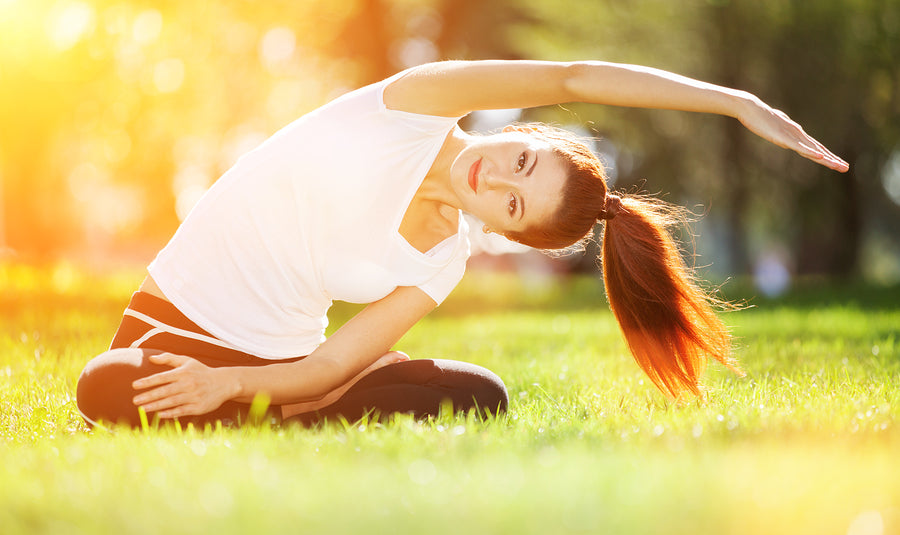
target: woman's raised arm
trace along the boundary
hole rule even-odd
[[[773,143],[835,170],[846,171],[849,165],[804,132],[782,112],[773,109],[750,93],[703,82],[662,70],[641,66],[594,61],[564,62],[486,60],[482,61],[451,61],[426,64],[412,69],[385,89],[384,102],[389,108],[423,114],[457,116],[483,109],[523,108],[572,102],[582,102],[609,105],[713,113],[737,118],[751,131]]]

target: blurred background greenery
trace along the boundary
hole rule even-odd
[[[0,257],[36,260],[65,258],[92,265],[115,261],[146,263],[166,241],[201,193],[242,154],[295,118],[346,91],[422,62],[444,59],[524,58],[561,60],[596,59],[644,64],[751,91],[787,112],[819,140],[851,163],[851,172],[841,176],[754,138],[735,120],[712,116],[579,105],[556,106],[500,116],[572,125],[597,138],[596,148],[608,165],[615,189],[652,191],[706,214],[696,228],[701,262],[720,274],[756,274],[764,289],[776,292],[797,275],[819,274],[895,284],[900,278],[900,3],[895,0],[637,0],[267,0],[0,0]],[[465,121],[468,127],[496,126],[475,117]]]

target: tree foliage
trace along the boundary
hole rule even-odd
[[[137,252],[145,256],[163,243],[198,196],[238,155],[299,115],[350,89],[414,64],[437,59],[528,58],[565,60],[592,59],[641,63],[748,90],[796,118],[808,131],[851,162],[852,173],[842,177],[759,141],[732,120],[709,116],[576,105],[535,110],[528,117],[590,127],[616,168],[616,187],[665,192],[670,201],[706,207],[703,247],[724,271],[747,271],[772,250],[797,271],[841,274],[870,273],[874,258],[888,258],[887,273],[900,273],[896,260],[900,171],[887,173],[900,145],[900,4],[887,0],[710,0],[621,2],[614,0],[500,0],[486,3],[469,0],[296,0],[201,2],[114,0],[2,0],[0,8],[0,196],[0,244],[25,254]],[[897,191],[893,202],[885,188]]]

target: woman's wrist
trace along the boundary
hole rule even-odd
[[[760,99],[751,93],[739,90],[730,90],[728,98],[729,102],[729,112],[724,114],[737,119],[742,122],[746,116],[750,114],[752,110],[758,110],[763,103]]]
[[[223,367],[215,369],[218,375],[216,379],[222,387],[229,400],[242,401],[248,397],[244,383],[242,379],[240,367]],[[252,401],[253,393],[249,397]]]

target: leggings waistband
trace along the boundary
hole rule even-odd
[[[233,345],[216,337],[199,326],[188,318],[171,303],[145,292],[136,292],[124,312],[122,321],[109,349],[124,348],[135,348],[156,349],[203,359],[208,358],[240,365],[255,365],[294,361],[298,358],[277,360],[265,359],[245,352]]]

